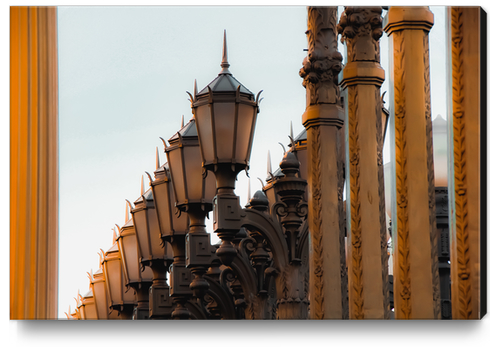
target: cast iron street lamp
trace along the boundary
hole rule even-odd
[[[195,120],[192,119],[168,140],[168,147],[164,141],[171,179],[172,186],[175,196],[175,206],[182,212],[188,213],[189,221],[189,227],[185,242],[185,264],[180,262],[172,268],[171,282],[172,296],[176,299],[177,307],[172,316],[179,319],[189,319],[189,314],[185,306],[190,294],[183,294],[187,290],[174,292],[173,288],[182,287],[181,280],[186,272],[184,265],[195,275],[188,287],[197,298],[202,299],[210,285],[202,277],[209,267],[212,251],[209,236],[205,228],[205,219],[212,207],[212,200],[216,191],[215,179],[213,173],[205,174],[202,169],[202,163]]]
[[[136,243],[138,247],[139,261],[143,266],[149,266],[153,272],[153,285],[157,288],[161,287],[161,281],[166,281],[166,273],[173,256],[171,248],[163,241],[161,237],[157,214],[151,188],[144,192],[142,184],[142,194],[134,203],[134,207],[131,211],[136,235]],[[139,294],[148,296],[155,309],[155,301],[153,297],[155,294],[152,288],[142,288]],[[163,318],[166,312],[155,312],[152,308],[152,313],[151,318]],[[158,303],[158,306],[168,306],[168,299],[167,302]],[[169,298],[163,292],[164,298]],[[146,310],[149,310],[147,305]]]
[[[258,102],[255,98],[253,93],[236,80],[228,69],[226,38],[225,31],[223,48],[222,69],[218,76],[200,92],[196,94],[196,87],[193,96],[189,94],[191,98],[192,109],[196,122],[203,167],[208,173],[212,172],[216,177],[217,194],[213,202],[214,230],[222,241],[217,253],[223,264],[230,265],[237,252],[231,242],[240,229],[241,209],[238,198],[234,193],[236,177],[241,170],[248,170],[251,149],[258,110]],[[169,161],[171,169],[173,164]]]
[[[153,277],[150,270],[140,264],[140,258],[134,224],[132,218],[128,220],[127,209],[126,207],[126,222],[121,229],[117,224],[119,234],[116,240],[121,256],[125,280],[125,285],[133,288],[136,292],[138,305],[134,307],[133,319],[147,319],[149,315],[148,299],[149,301],[148,292],[152,283]]]
[[[120,254],[117,244],[114,239],[114,245],[104,254],[104,258],[102,263],[103,271],[105,278],[105,282],[107,293],[107,300],[110,308],[119,311],[122,319],[131,319],[135,303],[136,305],[136,294],[133,288],[126,288],[123,269],[123,266]]]

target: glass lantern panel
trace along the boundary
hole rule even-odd
[[[187,189],[188,199],[191,201],[200,201],[202,198],[203,179],[202,172],[202,163],[200,150],[199,146],[184,146],[185,170],[185,177],[187,185]],[[176,178],[172,174],[172,179]]]
[[[137,236],[137,243],[139,246],[140,252],[140,256],[144,259],[148,259],[150,254],[149,247],[149,242],[147,228],[147,219],[145,210],[141,210],[133,213],[133,219],[135,227],[135,231]]]
[[[181,154],[182,148],[177,148],[169,152],[167,152],[168,156],[168,160],[170,168],[173,184],[175,188],[176,201],[180,204],[185,202],[186,196],[185,197],[184,177],[182,165],[182,161]]]
[[[121,254],[125,262],[129,278],[125,279],[125,283],[138,281],[139,277],[139,259],[137,249],[136,237],[135,233],[129,233],[120,238],[122,244],[120,248]]]
[[[96,302],[97,307],[98,319],[107,319],[108,317],[108,305],[107,301],[105,285],[105,281],[94,281],[93,286],[93,291],[94,299]]]
[[[149,223],[149,227],[151,244],[151,252],[152,258],[162,258],[164,254],[163,250],[160,244],[161,244],[160,231],[158,223],[157,216],[155,208],[148,208],[147,213]]]
[[[111,299],[110,305],[121,304],[122,302],[122,293],[124,285],[122,281],[122,270],[120,260],[116,259],[112,259],[105,262],[105,266],[106,280],[109,284],[110,296],[110,301]]]
[[[89,303],[91,304],[85,304],[85,319],[96,319],[97,317],[95,308],[95,304],[93,303]]]
[[[234,134],[235,120],[235,103],[214,103],[215,133],[216,147],[218,160],[229,162],[234,157],[233,148],[235,139],[233,138]]]
[[[252,131],[255,109],[252,105],[239,104],[239,112],[237,129],[236,156],[236,160],[245,162],[249,159],[248,154],[248,149],[253,137]]]
[[[214,158],[213,137],[212,125],[211,112],[211,105],[203,105],[196,109],[196,123],[199,127],[199,136],[201,143],[204,158],[201,159],[205,162],[213,162]]]
[[[171,214],[173,210],[174,206],[173,204],[169,206],[169,189],[172,183],[169,182],[165,183],[159,184],[152,187],[154,195],[154,199],[158,215],[161,234],[164,236],[168,236],[172,235],[171,220]]]

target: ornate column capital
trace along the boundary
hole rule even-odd
[[[434,16],[427,6],[421,7],[390,7],[388,12],[383,21],[384,29],[388,36],[392,34],[395,31],[410,29],[413,30],[421,30],[430,31],[434,23]]]
[[[303,62],[303,68],[301,68],[299,74],[304,79],[303,84],[307,91],[307,106],[319,104],[339,104],[338,75],[342,68],[342,55],[337,49],[337,7],[308,7],[308,29],[306,32],[308,43],[308,53]]]
[[[341,43],[347,41],[348,53],[348,62],[363,61],[374,61],[379,63],[380,59],[379,50],[379,38],[383,35],[382,22],[382,10],[381,6],[373,7],[360,7],[348,6],[342,14],[337,29],[339,34],[341,34]]]

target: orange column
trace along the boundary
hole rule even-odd
[[[480,311],[480,271],[481,248],[486,244],[480,245],[481,222],[480,201],[484,201],[480,184],[480,134],[481,101],[480,96],[482,83],[480,66],[481,20],[482,9],[477,7],[449,7],[448,12],[448,20],[449,24],[448,41],[450,63],[448,65],[452,77],[449,81],[449,97],[451,109],[448,113],[449,139],[449,158],[448,187],[450,218],[451,298],[453,319],[481,319],[484,313]]]
[[[58,230],[58,163],[57,140],[57,59],[56,26],[56,8],[22,7],[10,7],[10,68],[10,127],[10,308],[10,319],[55,319],[57,314]]]

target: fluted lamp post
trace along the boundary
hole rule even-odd
[[[104,258],[102,263],[105,279],[105,283],[107,290],[107,298],[110,309],[120,312],[120,319],[132,319],[133,312],[136,301],[136,294],[133,288],[129,287],[126,287],[122,262],[120,252],[117,244],[114,239],[114,245],[104,254]]]
[[[181,294],[186,295],[193,295],[189,287],[190,282],[190,271],[185,266],[185,237],[189,230],[189,219],[187,213],[182,212],[176,208],[174,189],[171,181],[169,167],[167,163],[161,166],[159,164],[158,152],[157,154],[157,169],[154,173],[154,180],[150,178],[154,201],[162,239],[171,245],[173,252],[173,256],[172,274],[178,273],[182,274],[175,277],[172,284],[172,292],[173,296]],[[167,283],[166,274],[171,264],[170,262],[163,268],[158,268],[166,271],[154,272],[154,282],[152,288],[152,295],[150,295],[150,310],[152,316],[169,318],[173,312],[172,301],[169,297],[169,287]],[[185,310],[184,316],[189,315]],[[182,280],[187,277],[189,281]]]
[[[192,119],[168,140],[169,146],[164,142],[170,172],[172,187],[175,197],[175,205],[181,212],[186,212],[189,218],[189,231],[186,235],[185,250],[185,265],[192,273],[194,277],[189,287],[196,298],[202,298],[209,287],[207,281],[202,277],[210,266],[212,254],[209,235],[206,231],[205,224],[205,218],[212,209],[212,200],[216,192],[216,182],[213,174],[204,172],[202,168],[201,151],[199,145],[195,119]],[[186,273],[181,264],[173,263],[171,277],[171,289],[177,301],[178,308],[173,312],[172,317],[176,319],[186,319],[190,317],[184,306],[189,296],[183,289],[182,276]]]
[[[153,277],[151,269],[140,264],[140,259],[133,219],[126,218],[126,222],[121,228],[117,225],[119,233],[116,239],[121,256],[125,281],[125,285],[133,288],[136,292],[137,300],[137,304],[134,308],[133,315],[134,320],[148,319],[149,313],[149,308],[148,304],[149,298],[149,289],[152,283]]]
[[[162,240],[152,190],[150,189],[143,193],[143,183],[142,186],[142,194],[134,203],[134,207],[131,211],[133,218],[140,262],[144,266],[149,266],[152,270],[153,284],[158,286],[162,276],[166,277],[166,273],[168,266],[172,261],[173,256],[172,249]],[[165,303],[161,302],[163,306],[169,306],[168,295]],[[153,313],[152,309],[152,318],[157,318]],[[153,299],[147,298],[153,302]]]
[[[194,88],[194,94],[191,98],[192,108],[196,121],[202,158],[202,165],[208,173],[212,172],[216,176],[217,194],[213,203],[214,220],[212,225],[222,242],[216,254],[225,265],[230,265],[236,254],[236,251],[231,242],[240,229],[241,211],[238,198],[234,193],[236,177],[240,171],[248,168],[258,109],[258,102],[255,98],[254,94],[233,77],[229,69],[226,44],[226,33],[225,31],[223,48],[222,69],[216,78],[197,94],[197,87]]]

